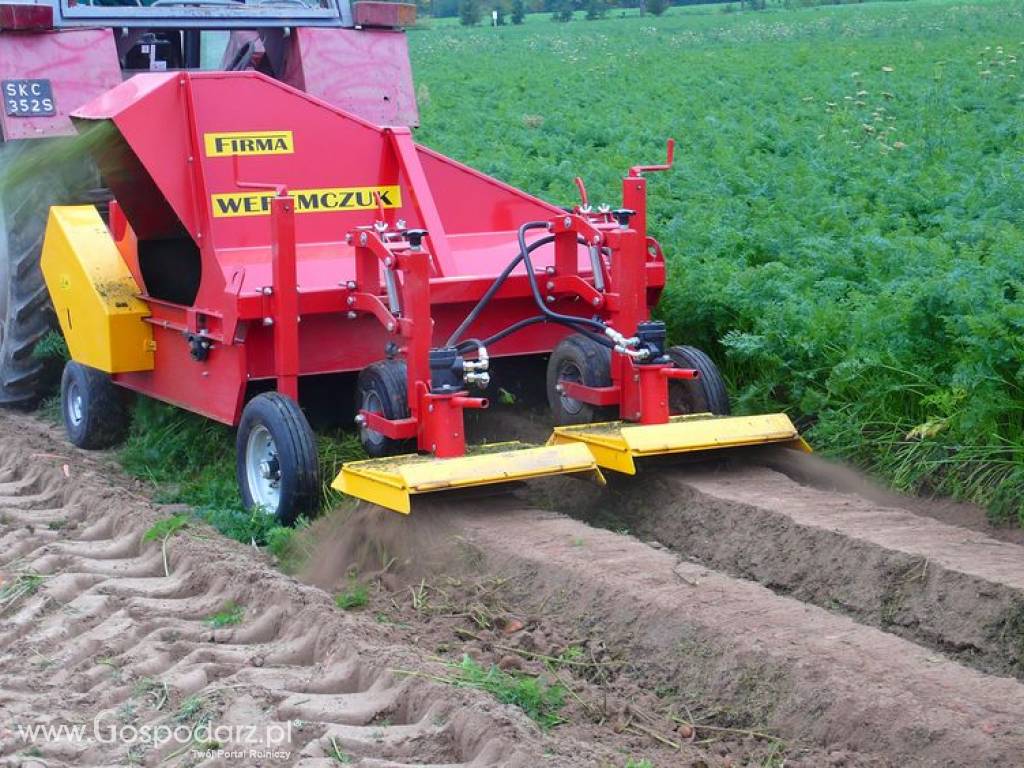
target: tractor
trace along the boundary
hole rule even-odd
[[[145,3],[111,1],[44,0],[40,2],[0,2],[0,276],[0,405],[28,408],[37,403],[53,386],[51,369],[32,352],[38,342],[57,326],[38,265],[48,208],[52,204],[96,203],[105,217],[109,195],[88,152],[82,148],[70,116],[79,107],[137,73],[191,70],[258,71],[379,124],[416,126],[418,117],[404,28],[415,22],[414,5],[340,0],[303,0],[260,2],[253,0],[157,0]]]

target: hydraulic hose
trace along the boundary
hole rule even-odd
[[[527,245],[524,236],[529,229],[547,228],[547,222],[536,221],[523,224],[518,231],[519,252],[492,283],[473,309],[448,339],[446,346],[454,346],[462,353],[491,345],[529,326],[543,322],[552,322],[566,326],[605,347],[614,348],[614,342],[602,333],[593,333],[592,327],[604,332],[606,325],[599,320],[557,313],[549,309],[542,298],[529,255],[538,248],[555,240],[555,235],[547,235]],[[518,321],[485,339],[470,339],[460,343],[459,339],[479,316],[513,271],[521,262],[525,262],[527,276],[533,297],[542,314]],[[587,245],[581,238],[577,241]]]
[[[607,327],[605,323],[599,320],[557,313],[547,307],[540,292],[529,255],[529,250],[525,240],[526,232],[532,229],[547,228],[549,222],[542,221],[526,222],[519,228],[518,237],[522,259],[525,263],[527,277],[535,302],[542,313],[554,322],[578,324],[594,328],[603,333]]]
[[[458,327],[447,340],[446,347],[457,346],[460,338],[478,317],[515,268],[523,261],[523,255],[521,251],[505,268],[488,288],[477,304]],[[549,235],[536,241],[529,246],[531,251],[554,240],[554,235]]]

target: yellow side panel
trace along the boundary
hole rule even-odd
[[[152,370],[154,366],[154,344],[151,327],[142,319],[150,315],[147,305],[136,297],[140,291],[99,214],[94,206],[54,206],[50,210],[41,259],[42,272],[72,359],[87,366],[109,373],[119,373]]]
[[[550,445],[580,443],[588,445],[599,467],[628,474],[636,474],[634,458],[769,444],[777,444],[809,452],[810,448],[801,437],[787,415],[779,413],[749,416],[717,417],[707,414],[672,417],[668,423],[651,425],[636,425],[624,422],[613,422],[557,427],[549,440]]]
[[[441,459],[416,454],[346,463],[332,485],[336,490],[405,514],[411,511],[411,495],[523,480],[545,476],[569,474],[585,474],[594,481],[603,484],[604,480],[589,450],[582,443],[556,446],[527,446],[513,443],[494,446],[488,452],[475,455]]]

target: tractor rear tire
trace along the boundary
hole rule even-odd
[[[667,354],[674,364],[680,368],[697,370],[700,376],[694,380],[671,380],[669,386],[670,413],[677,414],[711,413],[715,415],[730,415],[729,397],[725,382],[715,363],[700,349],[690,346],[673,346],[668,349]]]
[[[379,414],[390,420],[407,418],[410,412],[407,400],[407,365],[401,360],[384,360],[372,364],[361,371],[357,379],[355,411],[363,410]],[[362,446],[368,455],[373,458],[396,455],[413,451],[415,447],[414,441],[393,439],[360,424],[359,436]]]
[[[315,512],[319,506],[321,495],[321,477],[315,436],[301,409],[293,399],[276,392],[259,394],[249,402],[243,411],[236,438],[236,475],[243,503],[247,510],[260,510],[284,526],[293,526],[300,515]]]
[[[123,390],[115,385],[108,374],[73,361],[65,365],[61,381],[61,408],[65,426],[70,442],[77,447],[90,450],[109,448],[124,440],[130,420]]]
[[[35,345],[57,326],[39,264],[41,248],[46,224],[49,201],[54,192],[40,184],[27,194],[23,189],[11,190],[0,196],[0,289],[0,405],[25,409],[33,408],[53,383],[55,375],[47,369],[46,362],[32,355]]]
[[[59,362],[36,357],[33,353],[36,346],[49,332],[59,330],[40,268],[40,257],[50,206],[58,204],[95,204],[103,213],[110,198],[108,191],[98,187],[98,174],[92,163],[68,152],[69,138],[0,143],[0,161],[8,172],[0,185],[0,407],[31,409],[54,390],[61,374]]]
[[[580,334],[573,334],[560,342],[550,356],[547,369],[547,394],[549,406],[556,425],[582,424],[614,418],[613,409],[594,406],[564,395],[560,390],[560,382],[567,380],[593,387],[611,386],[611,349]]]

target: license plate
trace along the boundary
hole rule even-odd
[[[56,111],[51,82],[47,79],[18,79],[0,81],[0,92],[3,98],[4,109],[7,116],[17,117],[54,116]]]

